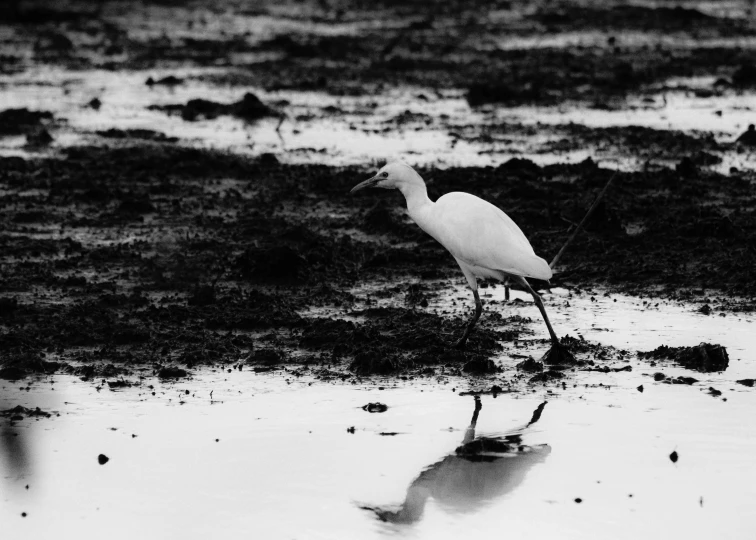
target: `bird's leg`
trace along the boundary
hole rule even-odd
[[[482,305],[477,289],[473,289],[473,292],[476,306],[474,315],[468,323],[462,336],[454,345],[455,348],[462,349],[464,348],[470,333],[480,317],[482,313]]]
[[[548,329],[552,343],[552,347],[550,349],[542,359],[544,363],[552,365],[568,365],[576,362],[574,357],[565,347],[561,345],[557,336],[550,322],[540,295],[531,287],[525,278],[519,278],[518,280],[533,297],[534,301],[540,312]]]
[[[538,293],[533,290],[527,282],[528,281],[523,280],[528,290],[533,297],[534,301],[538,308],[544,320],[549,332],[551,339],[553,343],[559,344],[559,340],[551,324],[546,312],[542,299]]]

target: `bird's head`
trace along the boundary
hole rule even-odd
[[[389,189],[399,189],[408,188],[414,185],[424,185],[424,181],[416,171],[408,165],[400,161],[395,161],[389,163],[384,166],[372,177],[355,186],[351,191],[353,193],[364,188],[375,187]]]

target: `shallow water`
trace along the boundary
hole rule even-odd
[[[545,299],[559,334],[578,331],[590,340],[635,349],[713,341],[728,347],[731,368],[720,374],[701,374],[665,365],[652,366],[630,355],[631,373],[572,372],[564,385],[534,386],[496,396],[483,395],[474,438],[490,440],[520,434],[523,453],[489,455],[490,461],[461,459],[454,450],[473,436],[467,430],[474,412],[473,397],[459,393],[492,384],[490,379],[448,379],[407,382],[378,378],[358,384],[329,384],[281,372],[258,374],[248,371],[204,370],[185,382],[165,383],[147,377],[139,386],[117,391],[65,375],[32,382],[2,383],[2,409],[37,406],[61,416],[21,420],[5,432],[19,459],[3,461],[0,518],[9,537],[41,538],[53,531],[75,532],[78,538],[184,538],[188,537],[335,538],[447,538],[490,533],[536,538],[751,538],[750,512],[756,502],[756,472],[752,465],[756,444],[756,426],[749,420],[756,405],[756,391],[733,382],[756,374],[751,316],[707,317],[694,312],[694,306],[668,303],[649,309],[639,299],[570,293],[557,289]],[[694,376],[702,381],[692,386],[657,383],[649,376],[656,371]],[[516,302],[495,309],[537,318],[533,304]],[[383,402],[390,408],[384,413],[368,413],[360,407],[370,402]],[[483,290],[489,302],[503,295],[502,287]],[[377,515],[404,517],[405,524],[378,520]],[[546,402],[539,420],[525,428],[542,402]],[[515,363],[504,353],[498,361],[506,366]],[[718,398],[708,394],[709,385],[723,392]],[[101,452],[111,458],[104,466],[97,463]],[[541,338],[539,322],[533,322],[534,338]],[[675,450],[680,458],[675,464],[668,457]]]

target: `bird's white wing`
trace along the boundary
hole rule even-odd
[[[453,192],[440,197],[433,208],[434,220],[433,230],[428,232],[450,251],[455,257],[469,264],[483,268],[502,271],[510,274],[547,280],[553,275],[545,260],[537,256],[526,237],[513,220],[497,207],[473,195],[459,192]]]

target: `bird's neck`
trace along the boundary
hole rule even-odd
[[[425,209],[435,204],[428,198],[427,189],[424,183],[414,183],[410,184],[404,185],[399,188],[406,200],[408,212],[410,216],[417,221],[416,217]]]

